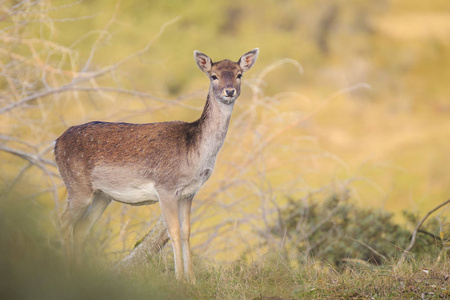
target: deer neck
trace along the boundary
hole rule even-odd
[[[214,98],[214,95],[211,90],[208,95],[204,109],[200,118],[197,122],[199,129],[198,131],[199,135],[199,145],[201,148],[201,153],[207,156],[214,157],[217,155],[223,144],[227,133],[234,103],[229,104],[225,104]]]

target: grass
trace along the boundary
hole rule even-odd
[[[124,95],[70,93],[52,98],[43,98],[2,116],[0,123],[3,134],[0,145],[30,151],[29,161],[1,152],[1,184],[14,182],[12,192],[28,193],[26,199],[14,196],[0,200],[0,299],[282,299],[367,298],[384,299],[449,298],[449,258],[431,256],[432,251],[416,260],[410,260],[394,272],[395,258],[383,266],[368,265],[362,261],[347,259],[340,270],[321,261],[293,262],[276,251],[251,259],[236,259],[245,249],[255,247],[250,231],[261,228],[257,222],[272,206],[266,203],[276,202],[277,209],[285,204],[279,200],[286,196],[303,196],[328,185],[338,185],[350,178],[364,178],[351,184],[361,204],[397,212],[406,208],[425,211],[448,196],[449,131],[448,74],[450,59],[449,42],[442,34],[449,24],[440,12],[448,8],[448,1],[440,0],[426,5],[421,1],[388,1],[389,5],[340,3],[333,30],[328,35],[329,53],[321,53],[316,36],[327,13],[321,2],[268,2],[262,6],[256,1],[208,5],[202,0],[196,5],[158,1],[147,4],[122,3],[117,16],[112,13],[114,5],[103,1],[81,2],[54,10],[37,5],[35,13],[20,13],[4,20],[3,41],[24,41],[4,44],[7,50],[2,58],[9,68],[0,82],[8,104],[40,91],[41,86],[58,87],[72,80],[75,73],[81,70],[91,51],[97,49],[90,71],[98,70],[139,50],[156,34],[163,23],[177,16],[181,16],[149,51],[99,81],[102,86],[115,85],[173,100],[186,94],[188,106],[202,107],[207,81],[192,61],[192,50],[200,49],[215,58],[236,57],[256,46],[261,47],[261,55],[255,68],[247,79],[213,178],[194,202],[193,245],[210,243],[196,252],[214,259],[229,259],[229,263],[206,262],[196,256],[197,285],[193,286],[178,282],[173,277],[173,263],[156,260],[146,272],[117,277],[104,267],[105,252],[127,250],[148,225],[148,209],[117,206],[96,228],[111,227],[97,236],[103,243],[86,263],[87,267],[67,277],[54,220],[66,192],[60,187],[58,195],[49,195],[63,184],[58,180],[49,184],[50,176],[31,166],[37,152],[53,161],[49,145],[68,126],[90,120],[147,122],[174,119],[193,120],[200,112]],[[287,57],[297,60],[304,69],[303,74],[289,64],[270,72],[255,90],[251,90],[254,80],[280,59]],[[358,83],[367,83],[373,87],[332,97],[336,92]],[[425,16],[429,24],[426,31],[415,21]],[[98,32],[108,32],[106,37],[95,42]],[[256,145],[266,145],[259,151],[253,151]],[[221,248],[233,250],[222,255]],[[47,2],[21,1],[26,4]],[[201,88],[201,97],[193,92]]]
[[[7,299],[183,299],[375,299],[444,299],[450,297],[450,260],[445,255],[439,258],[426,256],[417,261],[411,260],[405,262],[401,267],[393,272],[394,260],[383,266],[374,266],[358,260],[347,260],[345,266],[338,270],[326,264],[312,259],[300,265],[286,258],[281,252],[272,251],[253,259],[241,259],[229,264],[202,261],[195,256],[196,286],[176,281],[174,277],[172,263],[157,256],[145,271],[116,274],[100,263],[105,256],[94,255],[86,262],[84,267],[69,275],[66,271],[57,237],[52,233],[42,231],[37,222],[43,210],[38,208],[27,207],[19,202],[5,200],[1,202],[0,235],[0,299]]]
[[[189,287],[188,293],[198,299],[277,299],[269,297],[278,297],[282,299],[358,299],[363,298],[376,299],[421,298],[424,294],[427,298],[434,299],[450,297],[449,284],[449,261],[439,262],[430,258],[410,262],[394,272],[391,267],[369,267],[358,262],[348,264],[345,270],[339,272],[332,268],[318,263],[311,262],[298,268],[294,267],[278,253],[272,253],[250,263],[239,261],[227,266],[211,266],[207,268],[201,268],[198,272],[199,279],[197,285]]]
[[[102,0],[91,2],[82,1],[66,6],[60,4],[73,1],[24,1],[28,13],[12,13],[3,23],[2,39],[7,42],[1,59],[10,67],[1,79],[6,105],[49,88],[58,88],[73,80],[95,51],[89,72],[101,70],[139,51],[156,36],[162,24],[179,16],[146,52],[93,82],[92,86],[123,88],[167,99],[167,103],[131,95],[102,92],[69,92],[41,98],[3,114],[0,120],[0,148],[17,150],[16,155],[0,150],[0,182],[16,191],[27,190],[31,198],[39,194],[39,204],[53,207],[55,215],[60,213],[67,193],[54,165],[52,142],[69,126],[95,120],[144,123],[178,119],[188,121],[198,118],[206,95],[208,83],[191,58],[193,49],[202,50],[215,59],[236,58],[257,45],[262,51],[257,63],[245,78],[241,96],[235,108],[226,141],[217,161],[214,175],[200,191],[193,204],[193,245],[200,245],[210,239],[216,251],[207,255],[216,259],[229,259],[223,248],[242,249],[246,242],[252,243],[258,238],[248,230],[262,226],[260,211],[267,211],[268,219],[275,206],[283,207],[285,197],[301,197],[330,184],[342,185],[348,180],[361,205],[386,209],[397,214],[396,222],[403,222],[400,212],[405,209],[426,211],[448,196],[449,173],[446,168],[450,161],[448,87],[450,48],[447,40],[422,37],[402,39],[389,35],[397,26],[411,28],[410,21],[396,14],[425,8],[420,1],[388,1],[389,5],[372,2],[339,3],[332,29],[328,34],[322,27],[329,11],[327,5],[317,2],[286,1],[282,4],[271,1],[262,6],[256,1],[237,3],[221,1],[212,5],[207,1],[199,0],[193,5],[182,2],[153,1],[149,3],[120,2],[115,14],[115,2]],[[147,208],[132,208],[116,204],[108,208],[97,227],[110,226],[109,251],[121,251],[132,246],[160,212],[157,205]],[[426,11],[441,12],[449,1],[435,0]],[[319,50],[322,38],[328,38],[328,53]],[[295,63],[278,64],[286,58],[294,59]],[[219,235],[204,228],[220,228]],[[45,159],[44,165],[35,160],[36,155]],[[348,89],[369,84],[372,88]],[[408,37],[418,30],[410,30]]]

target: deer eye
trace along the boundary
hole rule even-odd
[[[238,74],[237,77],[239,79],[240,79],[244,76],[242,74]]]
[[[216,75],[212,75],[211,78],[214,80],[218,80],[218,77]]]

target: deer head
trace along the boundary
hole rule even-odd
[[[211,81],[210,88],[210,95],[219,102],[226,104],[233,104],[240,94],[241,79],[244,72],[248,71],[254,64],[259,54],[259,49],[255,48],[242,56],[236,63],[229,60],[223,60],[215,63],[206,55],[198,51],[194,51],[194,58],[200,70],[207,74]]]

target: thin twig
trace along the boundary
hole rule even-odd
[[[109,34],[108,30],[114,22],[118,13],[118,10],[120,6],[120,2],[119,0],[116,4],[113,14],[113,15],[110,20],[106,24],[104,29],[100,31],[100,34],[94,43],[89,54],[89,56],[83,68],[82,67],[82,72],[86,72],[90,66],[92,62],[92,60],[100,43],[104,38],[104,37],[108,32]]]
[[[353,238],[350,239],[360,244],[368,249],[376,255],[380,257],[385,261],[388,261],[387,257],[383,255],[367,244],[363,242]]]
[[[77,90],[90,89],[94,89],[91,87],[81,87],[76,85],[84,82],[89,81],[102,76],[116,69],[120,66],[134,58],[148,51],[152,45],[162,34],[168,26],[178,21],[180,17],[177,17],[163,24],[158,33],[144,48],[132,54],[116,63],[96,72],[84,72],[77,74],[80,76],[75,76],[73,81],[65,85],[55,88],[47,89],[33,94],[29,96],[25,97],[18,101],[10,104],[1,108],[0,109],[0,115],[18,107],[22,107],[28,103],[37,99],[45,97],[50,95]],[[168,101],[153,96],[153,99],[164,102]],[[144,97],[141,93],[140,97]],[[71,75],[76,75],[71,72]],[[120,91],[125,93],[125,90]],[[115,91],[118,92],[119,88]],[[22,58],[26,60],[28,58]],[[97,90],[97,87],[93,88]],[[131,91],[127,92],[131,94]]]
[[[428,212],[420,221],[416,226],[416,227],[413,232],[409,246],[404,250],[400,259],[394,269],[395,270],[400,267],[403,263],[407,255],[414,246],[415,244],[417,234],[420,228],[426,219],[433,213],[442,207],[450,203],[450,199],[449,199]]]
[[[56,166],[56,164],[52,161],[41,157],[37,155],[35,155],[19,150],[11,148],[6,146],[0,145],[0,151],[3,151],[14,155],[26,160],[35,165],[41,169],[46,172],[48,171],[47,167],[44,165]],[[59,178],[59,175],[53,172],[49,172],[51,175]]]

